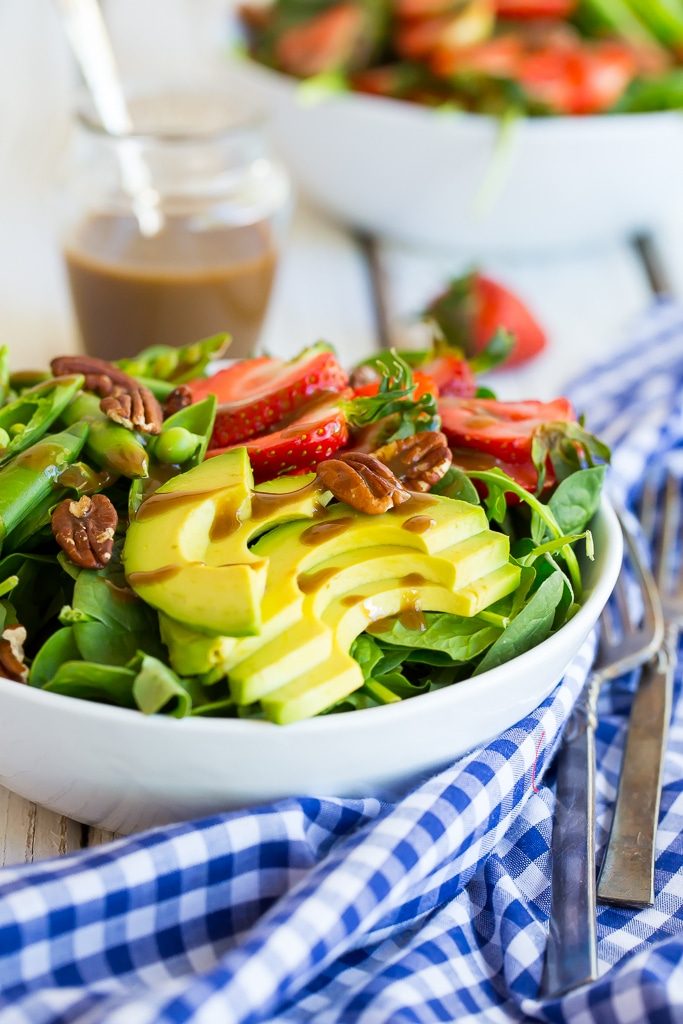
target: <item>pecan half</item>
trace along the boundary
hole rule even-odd
[[[85,389],[93,392],[102,398],[101,409],[111,419],[129,429],[151,434],[159,434],[163,421],[163,412],[160,404],[152,392],[113,364],[95,357],[85,356],[63,356],[52,359],[51,368],[54,375],[60,376],[78,373],[85,375]]]
[[[443,478],[452,463],[452,454],[444,434],[437,431],[425,431],[406,438],[393,441],[374,451],[374,456],[390,469],[406,488],[411,491],[426,492]]]
[[[130,430],[136,430],[150,434],[159,434],[163,423],[163,412],[158,401],[152,393],[145,387],[132,382],[132,386],[125,386],[115,385],[111,393],[102,399],[100,406],[101,410],[114,422],[119,424]]]
[[[54,358],[50,364],[53,375],[57,377],[66,375],[81,374],[85,376],[85,388],[103,397],[111,393],[114,385],[127,386],[135,383],[131,377],[108,361],[93,357],[82,355],[62,356]]]
[[[23,626],[18,625],[5,628],[0,638],[0,673],[7,678],[24,683],[28,681],[28,669],[24,661],[24,645],[27,635],[26,630]]]
[[[335,497],[363,513],[374,515],[383,513],[409,499],[411,495],[401,484],[390,470],[374,456],[364,453],[352,451],[341,455],[337,458],[324,461],[318,465],[316,472],[318,478],[326,489],[332,492]]]
[[[110,499],[100,493],[92,496],[83,495],[79,500],[64,499],[53,511],[51,523],[53,534],[57,542],[73,563],[82,568],[89,569],[104,568],[111,560],[118,515]]]
[[[187,407],[192,403],[192,391],[185,385],[179,385],[170,393],[165,402],[163,408],[164,419]]]

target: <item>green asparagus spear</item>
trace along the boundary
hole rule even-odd
[[[219,358],[225,351],[231,340],[229,334],[221,333],[186,346],[176,347],[159,345],[148,348],[133,358],[119,360],[115,365],[137,379],[148,378],[145,382],[149,387],[150,380],[171,382],[174,387],[188,380],[201,376],[211,360]]]
[[[47,436],[19,455],[0,471],[0,541],[9,535],[12,531],[31,511],[38,504],[51,494],[62,469],[77,459],[88,436],[88,426],[84,423],[78,423],[57,434]]]
[[[49,429],[83,385],[84,378],[80,375],[72,375],[46,381],[30,389],[11,402],[0,409],[0,438],[0,443],[9,437],[8,441],[0,446],[0,467],[16,455],[37,442]]]
[[[147,452],[136,434],[113,422],[100,410],[100,399],[95,395],[83,392],[67,408],[62,415],[62,420],[67,426],[83,421],[90,427],[86,447],[86,453],[96,464],[113,473],[135,479],[147,476],[149,462]]]

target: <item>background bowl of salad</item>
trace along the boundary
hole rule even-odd
[[[242,6],[240,23],[251,59],[236,63],[234,75],[271,110],[274,138],[304,192],[319,205],[356,228],[419,243],[482,250],[566,246],[645,229],[667,220],[681,203],[680,162],[683,157],[683,130],[679,111],[683,106],[683,3],[620,0],[618,5],[595,0],[315,0],[277,0],[273,3]]]

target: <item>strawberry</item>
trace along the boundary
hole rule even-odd
[[[247,440],[246,444],[256,481],[271,479],[279,475],[309,471],[322,461],[330,457],[348,441],[348,426],[343,404],[353,393],[349,390],[338,394],[323,393],[317,395],[291,415],[289,419],[281,422],[273,433]],[[207,457],[219,455],[235,445],[208,450]]]
[[[422,373],[434,382],[436,386],[435,395],[452,396],[467,398],[472,397],[476,394],[477,386],[474,374],[467,361],[451,354],[437,354],[428,362],[422,365]],[[419,373],[415,370],[416,379]]]
[[[276,43],[275,54],[278,67],[289,74],[304,77],[345,69],[354,65],[357,53],[364,48],[363,37],[367,27],[363,9],[354,3],[340,3],[284,31]]]
[[[411,401],[416,401],[428,394],[438,398],[440,390],[428,369],[426,373],[416,369],[413,373],[413,379],[415,383],[415,388],[411,397]],[[380,383],[379,379],[353,388],[355,397],[364,397],[377,395],[379,391]]]
[[[547,343],[544,331],[526,305],[511,291],[493,280],[475,272],[453,281],[444,292],[431,302],[424,313],[425,318],[437,324],[447,344],[462,351],[470,358],[475,357],[484,350],[497,332],[502,329],[514,337],[514,346],[502,365],[514,366],[526,361],[540,353]]]
[[[244,360],[221,371],[210,378],[194,381],[189,384],[195,402],[212,393],[218,395],[219,403],[211,446],[219,448],[227,447],[265,433],[293,414],[309,399],[322,392],[339,392],[347,386],[347,376],[331,350],[322,343],[311,347],[289,362],[267,358]]]
[[[498,16],[513,19],[556,18],[567,18],[571,16],[577,5],[577,0],[496,0],[495,6]]]

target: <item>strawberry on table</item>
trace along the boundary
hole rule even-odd
[[[475,271],[452,281],[446,290],[430,303],[423,313],[424,318],[436,324],[447,344],[462,351],[469,358],[475,357],[484,350],[497,332],[502,329],[512,335],[514,342],[511,352],[504,361],[503,366],[515,366],[532,358],[541,352],[547,344],[545,332],[527,306],[511,291],[497,282]]]
[[[190,382],[189,386],[195,402],[215,393],[219,402],[212,442],[214,448],[226,447],[265,433],[279,424],[310,399],[321,392],[340,392],[346,388],[348,380],[333,351],[326,344],[320,343],[305,350],[293,360],[285,361],[264,357],[237,362],[209,378]]]

